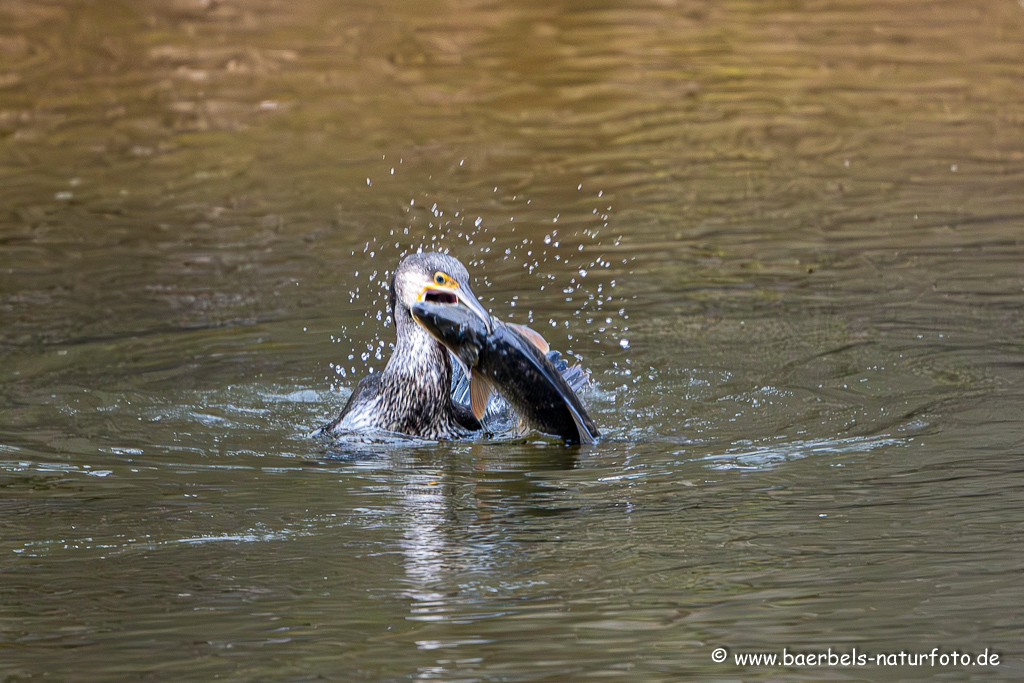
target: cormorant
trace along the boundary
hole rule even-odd
[[[464,305],[490,328],[490,316],[470,290],[468,270],[456,258],[440,252],[414,253],[402,260],[392,275],[390,282],[390,305],[397,336],[395,349],[381,373],[368,375],[360,381],[336,420],[318,430],[317,434],[337,435],[346,432],[381,430],[432,439],[455,439],[482,428],[469,407],[452,401],[452,360],[448,350],[412,319],[410,309],[418,301]]]

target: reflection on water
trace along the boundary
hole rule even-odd
[[[1020,76],[1024,12],[1016,2],[814,3],[761,2],[367,3],[150,0],[136,3],[0,3],[0,492],[0,643],[5,677],[79,679],[577,680],[776,679],[783,671],[713,664],[710,650],[962,650],[1002,652],[1001,667],[943,669],[954,680],[1021,678],[1020,564],[1024,269]],[[394,335],[384,315],[387,276],[404,252],[448,248],[469,266],[480,299],[501,318],[529,324],[595,372],[586,399],[606,441],[572,450],[543,439],[446,444],[352,440],[327,447],[308,434],[336,413],[360,376],[385,364]],[[868,667],[784,672],[811,680],[893,680],[892,672]],[[897,678],[933,678],[936,672],[902,669]]]

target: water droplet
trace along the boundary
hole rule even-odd
[[[629,340],[625,339],[621,339],[619,342],[620,347],[624,349],[628,349],[630,346]]]

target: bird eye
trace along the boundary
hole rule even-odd
[[[435,282],[439,285],[444,285],[446,282],[446,276],[441,273],[437,273],[434,278]]]

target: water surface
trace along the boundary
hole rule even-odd
[[[1024,416],[1024,135],[1024,9],[1012,1],[662,2],[377,2],[147,0],[0,4],[0,663],[6,680],[596,680],[1017,680],[1024,674],[1022,569]],[[384,313],[386,278],[403,253],[445,248],[469,265],[476,292],[498,317],[531,324],[595,373],[585,399],[607,439],[596,447],[565,448],[548,441],[344,445],[330,450],[308,433],[335,415],[360,376],[383,367],[394,335]],[[832,650],[1001,653],[1000,667],[740,667],[711,661],[716,646],[733,653]]]

